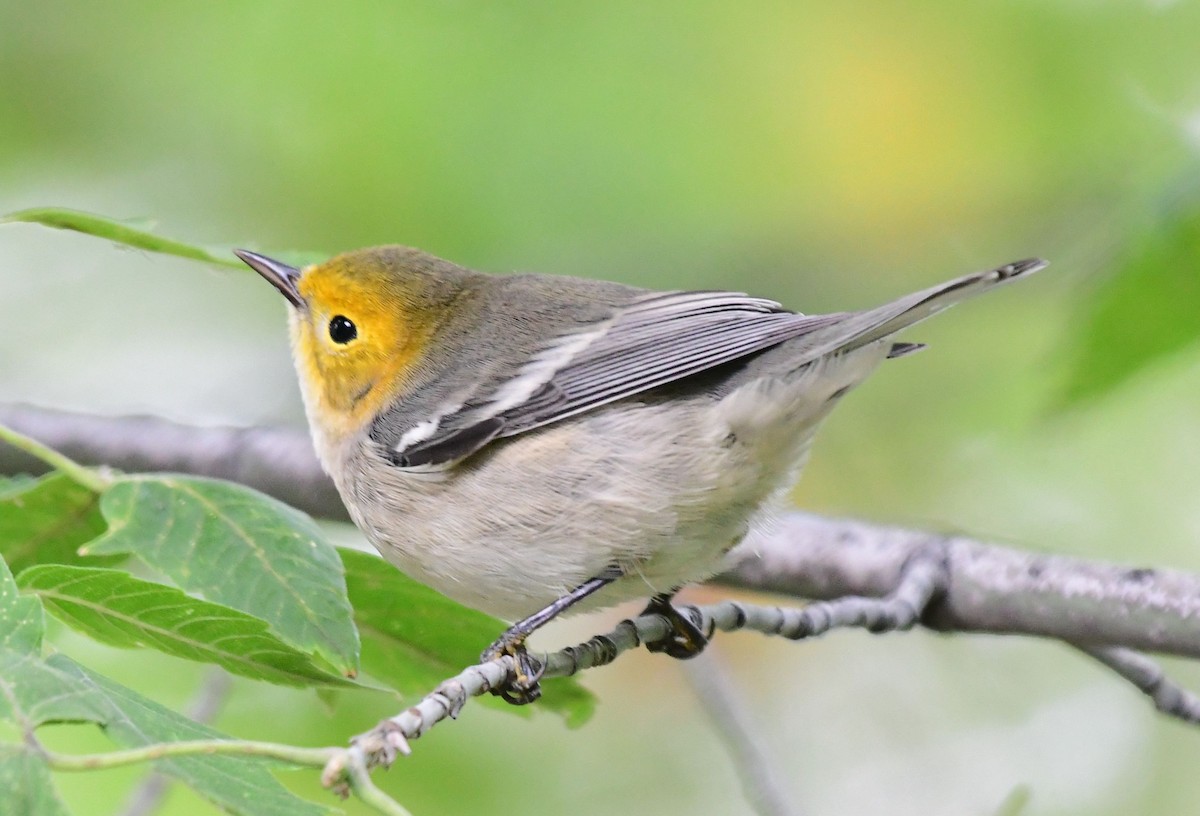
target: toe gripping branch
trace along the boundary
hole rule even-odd
[[[590,579],[537,612],[511,626],[481,655],[481,662],[487,662],[507,656],[512,658],[514,665],[513,681],[505,686],[492,689],[491,693],[514,705],[524,705],[534,702],[541,696],[540,679],[545,669],[544,663],[528,653],[525,642],[529,635],[569,608],[621,577],[624,573],[619,567],[611,566],[596,577]]]
[[[507,632],[481,655],[481,662],[496,660],[506,656],[512,658],[514,671],[511,683],[491,689],[491,693],[514,705],[526,705],[536,701],[541,695],[540,680],[545,670],[544,663],[530,654],[524,643],[525,635],[511,636]]]
[[[937,548],[916,553],[902,566],[894,590],[885,597],[847,596],[798,608],[756,607],[728,601],[713,608],[707,616],[694,606],[675,607],[671,602],[674,592],[654,596],[639,617],[655,615],[667,622],[667,632],[640,640],[650,651],[664,653],[681,660],[700,655],[716,630],[731,631],[747,628],[792,639],[802,639],[821,635],[835,628],[852,627],[878,633],[907,630],[924,620],[928,625],[948,587],[948,569],[943,555]],[[510,657],[513,662],[513,680],[490,691],[516,706],[535,702],[541,693],[539,681],[545,670],[543,662],[529,654],[525,646],[526,637],[555,616],[620,577],[616,569],[593,578],[535,614],[511,626],[480,658],[485,662]]]
[[[704,650],[712,633],[711,621],[708,634],[701,630],[701,618],[694,607],[687,607],[681,611],[670,603],[674,592],[655,595],[640,615],[658,615],[665,619],[670,627],[663,638],[645,642],[646,648],[651,652],[664,653],[677,659],[688,659],[696,657]]]
[[[685,659],[696,656],[717,630],[729,632],[748,629],[796,640],[820,636],[836,628],[861,628],[874,633],[905,631],[922,622],[929,624],[929,616],[936,615],[940,602],[948,588],[949,574],[944,555],[939,548],[929,548],[913,554],[901,568],[893,591],[884,597],[847,596],[808,604],[802,607],[765,607],[726,601],[702,612],[694,606],[674,607],[668,594],[655,596],[642,614],[664,617],[671,627],[663,637],[642,640],[649,650]]]

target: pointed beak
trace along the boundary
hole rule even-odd
[[[233,252],[245,263],[257,272],[280,291],[295,308],[303,308],[305,304],[298,291],[298,282],[301,272],[297,269],[282,262],[254,252],[246,250],[237,249]]]

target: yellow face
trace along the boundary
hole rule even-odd
[[[375,269],[368,263],[348,264],[343,257],[304,269],[295,285],[303,305],[292,310],[291,321],[293,352],[311,419],[320,425],[324,434],[337,440],[360,429],[401,393],[424,352],[437,323],[432,314],[419,314],[408,286],[389,275],[384,267]]]

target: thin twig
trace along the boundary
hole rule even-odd
[[[96,492],[102,492],[109,486],[109,480],[97,472],[84,467],[50,447],[20,432],[0,424],[0,441],[25,454],[38,460],[53,469],[62,472],[78,483]]]
[[[517,673],[512,657],[507,656],[470,667],[444,682],[414,706],[353,739],[350,748],[304,748],[274,743],[218,739],[163,743],[101,754],[67,755],[47,750],[30,737],[30,741],[53,770],[72,771],[103,769],[176,756],[210,754],[268,757],[307,767],[322,767],[322,784],[343,795],[352,790],[369,805],[390,816],[400,816],[406,812],[366,778],[373,767],[390,765],[398,755],[410,753],[409,743],[446,719],[456,717],[469,698],[513,682]],[[706,607],[682,606],[677,610],[690,617],[701,630],[710,633],[747,629],[794,639],[817,636],[837,627],[861,627],[873,632],[905,630],[943,601],[948,571],[935,550],[927,550],[904,566],[897,591],[881,599],[850,597],[812,604],[802,609],[758,606],[729,601]],[[610,664],[618,655],[641,644],[662,641],[671,635],[671,624],[659,614],[649,614],[619,623],[612,631],[547,656],[545,676],[568,676],[587,668]],[[1158,666],[1130,650],[1083,645],[1078,647],[1126,678],[1153,699],[1161,712],[1192,722],[1200,721],[1200,700],[1164,678]]]
[[[762,743],[715,648],[711,644],[700,659],[683,663],[683,673],[713,724],[735,767],[747,800],[760,816],[798,816],[799,811],[786,794],[770,752]]]
[[[376,786],[370,778],[370,772],[364,762],[359,761],[348,764],[349,786],[360,800],[387,816],[411,816],[410,812]]]
[[[680,606],[676,610],[690,617],[700,630],[708,633],[746,629],[796,640],[818,636],[838,627],[861,627],[873,632],[904,630],[911,628],[927,605],[936,598],[944,580],[939,562],[927,557],[911,560],[896,592],[882,599],[853,597],[812,604],[804,608],[767,607],[728,601],[706,607]],[[398,756],[411,753],[410,743],[447,718],[455,718],[470,698],[510,684],[517,675],[512,658],[507,656],[473,666],[446,680],[415,705],[351,740],[353,748],[364,755],[367,767],[390,766]],[[620,654],[642,644],[663,641],[671,632],[671,625],[663,616],[651,613],[620,622],[612,631],[546,656],[544,677],[566,676],[613,662]],[[333,756],[321,779],[328,788],[344,778],[352,759],[347,755]]]
[[[343,796],[352,791],[366,804],[386,816],[409,816],[408,811],[371,782],[361,751],[341,748],[305,748],[276,743],[223,739],[195,740],[152,744],[136,748],[97,754],[64,754],[47,749],[31,735],[27,735],[27,740],[51,769],[61,771],[87,771],[113,768],[172,757],[196,755],[227,755],[278,759],[296,766],[327,769],[336,765],[341,772],[326,785]]]
[[[197,695],[187,708],[185,715],[196,723],[207,724],[213,721],[226,701],[233,686],[231,676],[222,669],[214,667],[208,671]],[[172,782],[171,777],[153,770],[134,790],[129,797],[127,806],[120,812],[122,816],[149,816],[159,808]]]
[[[323,767],[335,754],[342,753],[340,748],[306,748],[277,743],[223,739],[209,739],[159,743],[134,748],[95,754],[65,754],[41,748],[40,752],[46,762],[55,771],[87,771],[114,768],[172,757],[194,755],[237,755],[276,759],[303,767]]]
[[[1168,678],[1160,666],[1154,661],[1143,655],[1128,649],[1117,647],[1099,647],[1074,644],[1078,649],[1112,670],[1135,686],[1140,691],[1151,699],[1156,709],[1163,714],[1194,724],[1200,723],[1200,698]]]

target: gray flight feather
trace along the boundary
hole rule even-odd
[[[772,301],[729,292],[649,292],[621,287],[581,289],[581,295],[601,291],[614,301],[611,308],[593,307],[588,320],[563,320],[561,331],[528,348],[528,356],[501,377],[483,378],[479,389],[446,402],[443,410],[417,434],[411,421],[405,428],[391,422],[371,434],[404,467],[436,467],[461,459],[496,439],[522,433],[738,361],[788,341],[789,364],[796,370],[828,355],[845,352],[877,342],[962,300],[1007,281],[1040,270],[1046,262],[1032,259],[965,276],[866,311],[807,316],[786,310]],[[506,307],[544,311],[545,303],[520,304],[506,297]],[[552,293],[567,302],[571,297],[564,278]],[[517,325],[522,324],[520,311],[506,316]],[[913,350],[910,343],[901,345],[895,356]]]

